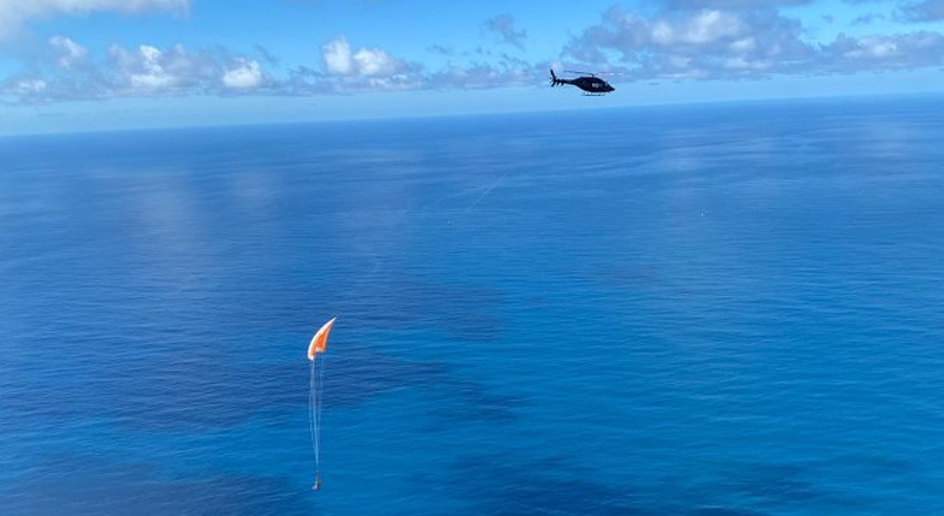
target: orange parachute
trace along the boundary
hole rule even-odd
[[[317,355],[326,353],[327,340],[336,318],[332,318],[320,328],[312,338],[308,348],[307,356],[311,362],[309,392],[309,421],[312,447],[315,464],[315,479],[312,488],[316,490],[320,489],[321,483],[320,467],[321,463],[320,449],[321,419],[324,373],[325,368],[324,359],[316,360]]]
[[[314,360],[317,354],[326,352],[327,340],[336,318],[332,318],[319,329],[313,337],[308,348],[308,360]]]

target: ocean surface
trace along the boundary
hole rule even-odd
[[[574,515],[795,516],[944,514],[944,99],[881,98],[600,110],[521,115],[0,138],[0,516],[355,515]],[[326,358],[322,444],[323,490],[312,493],[313,462],[307,423],[308,341],[319,325],[337,315]]]

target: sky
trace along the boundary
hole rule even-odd
[[[121,0],[0,0],[0,135],[185,126],[425,116],[804,97],[884,94],[935,93],[944,91],[944,0],[549,0]],[[549,88],[548,69],[600,72],[618,91],[603,98],[584,97],[574,88]]]

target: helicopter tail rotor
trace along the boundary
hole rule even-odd
[[[553,69],[550,69],[551,83],[552,87],[565,84],[567,83],[564,80],[558,79]]]

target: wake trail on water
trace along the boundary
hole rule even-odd
[[[456,209],[455,205],[460,203],[451,201],[457,201],[468,194],[461,192],[455,192],[445,193],[434,200],[416,207],[406,207],[392,213],[389,222],[394,224],[398,224],[404,219],[412,215],[421,215],[439,212],[447,213]],[[506,170],[495,179],[469,204],[455,215],[456,218],[464,218],[480,205],[506,178],[510,174],[510,170]],[[455,220],[448,220],[448,222],[451,226]]]
[[[459,215],[461,216],[465,216],[473,209],[499,185],[505,178],[508,174],[508,170],[501,175],[470,205]]]

